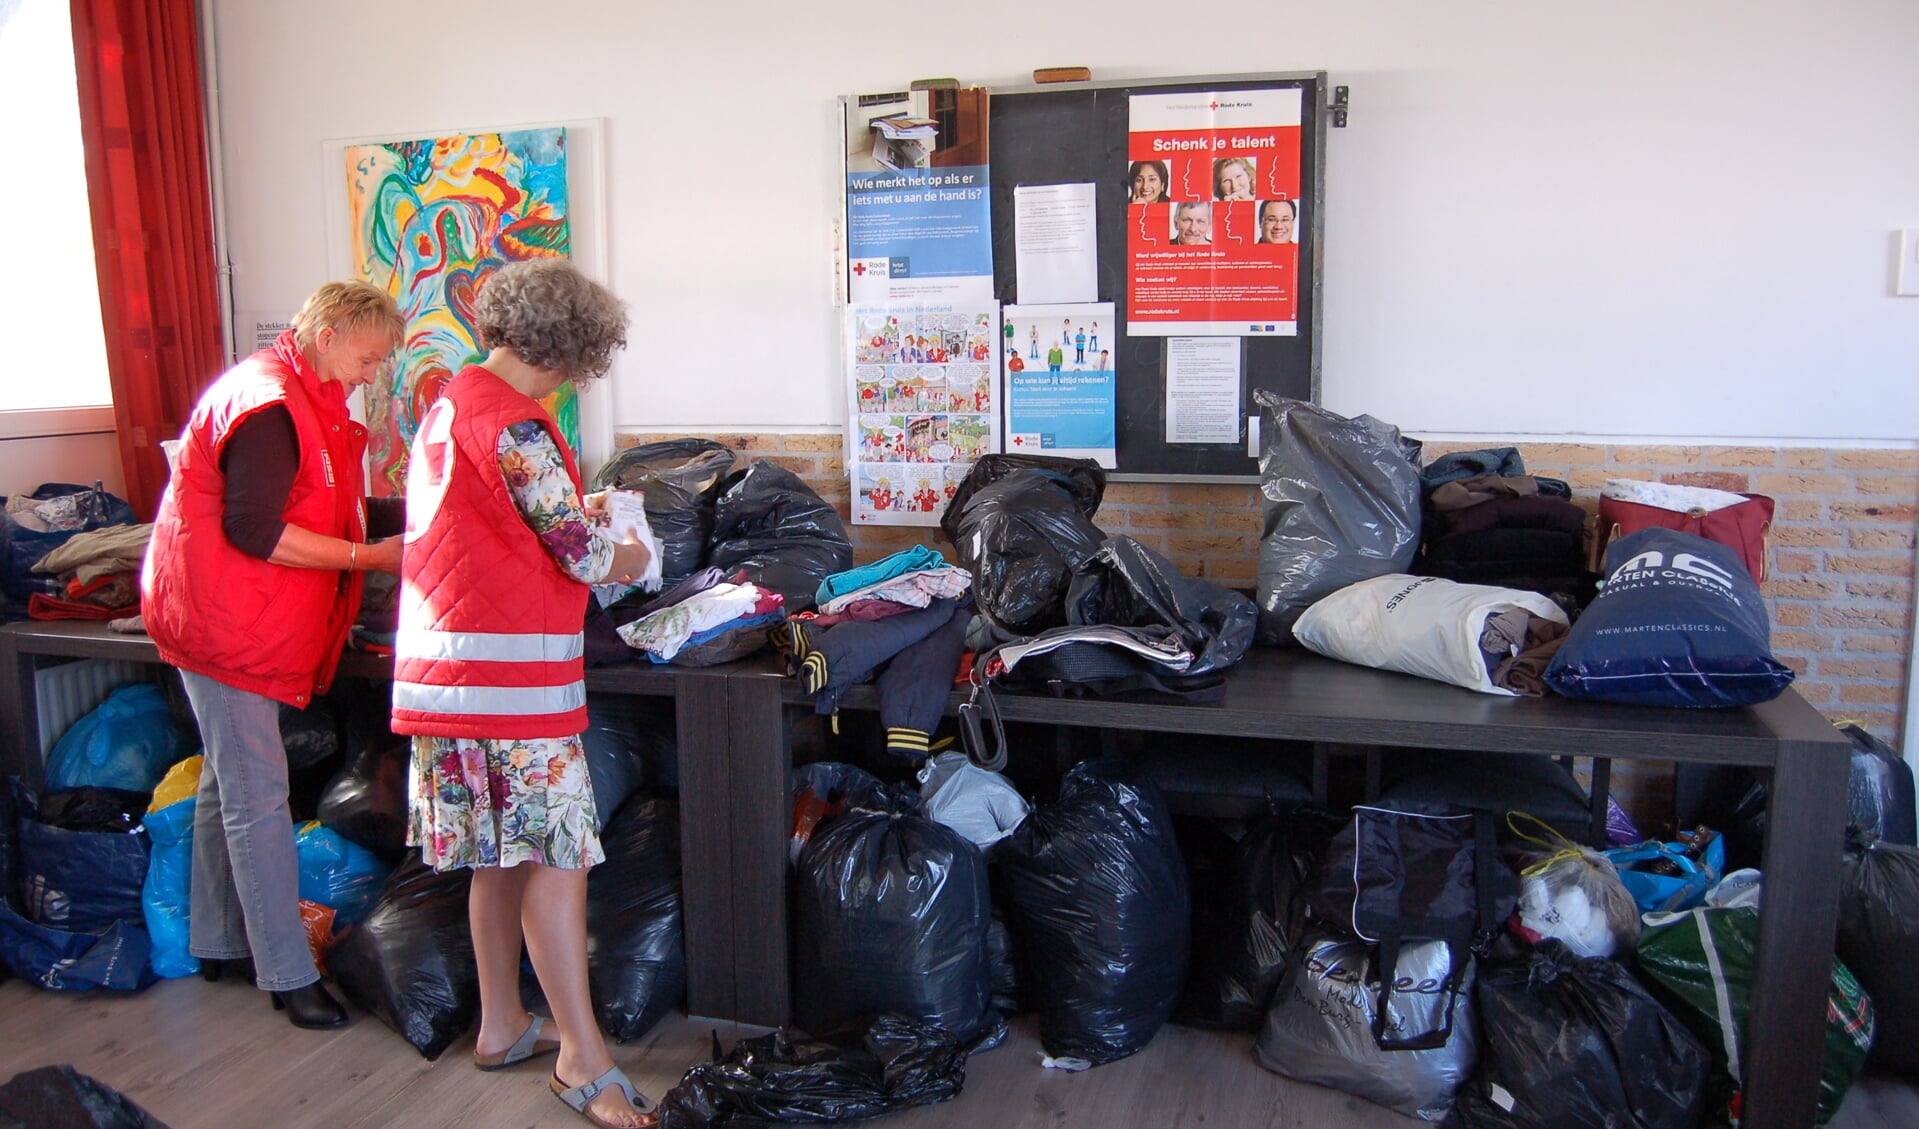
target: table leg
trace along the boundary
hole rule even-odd
[[[1746,1129],[1812,1126],[1824,1054],[1823,1042],[1838,910],[1838,875],[1842,849],[1848,772],[1844,743],[1782,740],[1774,769],[1764,861],[1765,883],[1744,1060]]]
[[[35,664],[32,657],[21,652],[17,640],[11,632],[0,632],[0,778],[18,774],[31,786],[38,787],[41,768],[38,745],[38,725],[34,682]]]
[[[730,1021],[738,1013],[734,990],[733,867],[730,838],[731,792],[727,678],[689,671],[680,675],[675,693],[682,834],[682,894],[685,946],[687,954],[687,1014]]]
[[[730,730],[733,923],[736,1021],[773,1027],[787,1022],[790,1016],[790,986],[787,889],[788,871],[787,853],[792,824],[790,789],[791,755],[778,679],[769,677],[734,677],[729,680],[727,714]]]

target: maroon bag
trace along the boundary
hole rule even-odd
[[[1735,549],[1756,583],[1763,583],[1767,573],[1769,531],[1775,508],[1774,499],[1763,495],[1742,494],[1746,501],[1708,512],[1704,509],[1676,510],[1604,497],[1600,498],[1597,549],[1601,559],[1609,541],[1649,528],[1664,528],[1700,536]]]

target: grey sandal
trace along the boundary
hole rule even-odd
[[[483,1055],[476,1050],[473,1057],[475,1067],[482,1071],[499,1071],[534,1057],[557,1052],[561,1046],[558,1037],[542,1038],[549,1023],[544,1017],[535,1016],[521,1036],[504,1051]]]
[[[613,1087],[623,1090],[629,1102],[637,1112],[644,1116],[653,1114],[654,1106],[630,1081],[620,1068],[615,1066],[593,1080],[574,1087],[566,1087],[556,1075],[549,1079],[549,1086],[559,1100],[594,1124],[605,1129],[624,1129],[616,1123],[605,1120],[588,1109],[591,1102],[604,1091]],[[643,1124],[650,1125],[657,1122],[657,1116],[651,1116]]]

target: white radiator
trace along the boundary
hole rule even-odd
[[[85,659],[40,669],[35,672],[35,700],[37,705],[39,746],[42,763],[60,738],[70,726],[99,705],[115,688],[132,683],[154,681],[156,673],[167,668],[121,660]]]

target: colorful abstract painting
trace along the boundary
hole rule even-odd
[[[480,287],[493,271],[511,262],[540,257],[570,256],[565,129],[555,127],[348,146],[345,158],[356,276],[392,293],[406,319],[406,330],[392,372],[366,389],[371,490],[377,497],[403,494],[407,449],[420,419],[453,375],[482,356],[473,312]],[[577,453],[580,443],[577,392],[568,384],[543,403],[559,423],[565,439]]]

